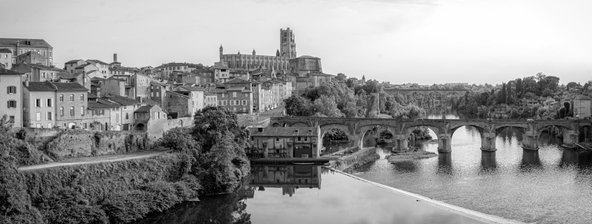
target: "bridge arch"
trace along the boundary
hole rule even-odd
[[[374,124],[370,124],[372,125],[367,125],[357,128],[357,132],[360,140],[359,145],[361,148],[366,146],[364,144],[367,136],[369,132],[375,131],[376,133],[374,134],[379,134],[384,131],[388,132],[393,136],[397,135],[396,128],[388,125]]]
[[[536,133],[537,139],[538,137],[539,139],[543,132],[549,130],[549,128],[553,127],[557,127],[562,133],[566,131],[566,130],[571,131],[576,131],[578,130],[574,130],[574,128],[568,125],[557,123],[555,124],[546,124],[541,126],[537,128]]]

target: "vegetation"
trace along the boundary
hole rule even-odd
[[[25,153],[31,146],[9,134],[6,117],[0,119],[0,205],[0,223],[125,223],[134,222],[153,212],[160,212],[171,208],[181,202],[200,196],[234,192],[249,173],[250,169],[244,150],[247,145],[247,133],[238,126],[235,114],[221,107],[208,107],[196,114],[194,129],[179,128],[168,131],[154,146],[163,149],[168,149],[174,152],[162,156],[138,160],[80,166],[63,167],[59,169],[17,172],[17,166],[29,163],[32,157]]]

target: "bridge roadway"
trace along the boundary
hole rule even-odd
[[[583,128],[590,130],[592,125],[592,121],[585,119],[537,120],[503,120],[481,119],[428,119],[406,120],[371,118],[338,118],[316,117],[272,117],[270,120],[270,125],[276,127],[293,127],[302,126],[319,128],[319,137],[322,138],[324,134],[333,129],[337,129],[342,131],[347,135],[349,139],[354,141],[355,145],[362,147],[363,138],[368,131],[373,130],[386,130],[393,134],[394,138],[394,148],[401,150],[408,150],[408,138],[417,127],[425,127],[430,129],[435,132],[438,138],[438,152],[443,153],[451,152],[451,138],[454,132],[459,128],[463,126],[469,126],[474,127],[481,133],[481,150],[486,151],[496,151],[495,143],[495,139],[498,133],[507,127],[515,128],[523,132],[522,148],[530,150],[538,150],[538,139],[542,132],[550,127],[558,127],[561,131],[563,135],[563,144],[569,146],[575,146],[579,141],[579,131]],[[588,130],[586,134],[591,134]],[[323,146],[316,146],[319,148]]]

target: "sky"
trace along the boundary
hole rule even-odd
[[[218,60],[218,48],[222,44],[226,53],[251,53],[254,48],[259,55],[274,55],[279,46],[279,29],[289,27],[294,30],[297,54],[320,57],[324,72],[331,74],[343,73],[350,77],[362,77],[395,83],[499,83],[520,77],[531,76],[539,72],[560,77],[563,84],[572,81],[584,83],[592,79],[592,10],[592,1],[586,0],[324,0],[183,0],[179,1],[133,0],[57,0],[45,1],[23,0],[0,0],[0,36],[10,38],[38,38],[47,40],[54,48],[54,65],[63,68],[63,63],[72,59],[98,59],[111,63],[114,52],[125,66],[156,66],[170,62],[187,62],[211,65]]]

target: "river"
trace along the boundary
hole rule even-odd
[[[497,151],[493,153],[481,152],[480,147],[480,134],[474,127],[460,127],[452,137],[452,152],[427,159],[391,164],[384,157],[390,152],[380,149],[381,159],[373,163],[355,170],[355,176],[429,197],[440,201],[485,213],[525,222],[548,223],[592,223],[592,152],[588,152],[561,148],[547,137],[542,138],[541,143],[545,145],[537,151],[524,151],[519,144],[520,133],[508,130],[496,138]],[[437,152],[437,143],[426,142],[422,145],[426,151]],[[449,119],[459,118],[453,115],[445,115]],[[442,116],[432,116],[429,118],[442,118]]]

